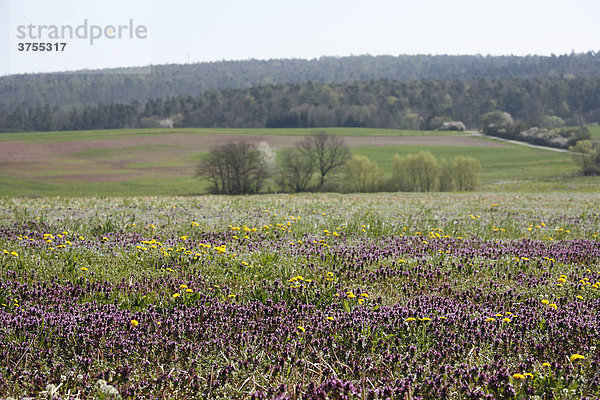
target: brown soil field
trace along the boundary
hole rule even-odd
[[[289,147],[302,140],[303,136],[247,135],[225,134],[206,134],[202,135],[181,133],[130,138],[66,142],[32,143],[17,141],[3,142],[0,147],[0,173],[21,178],[52,182],[61,181],[104,182],[156,177],[162,178],[188,176],[194,174],[195,166],[193,162],[185,163],[193,155],[208,151],[215,146],[230,141],[243,140],[257,143],[265,140],[274,149]],[[492,142],[469,136],[438,136],[404,137],[382,136],[363,137],[349,136],[343,138],[349,147],[362,146],[470,146],[503,147],[502,143]],[[79,154],[80,152],[100,150],[99,155],[91,156]]]

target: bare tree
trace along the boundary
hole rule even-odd
[[[204,176],[212,185],[212,192],[222,194],[246,194],[259,192],[269,172],[259,150],[252,144],[244,142],[231,142],[217,146],[210,151],[206,159],[203,160],[198,170],[198,175]]]
[[[278,180],[283,189],[293,192],[302,192],[308,190],[309,185],[314,171],[314,163],[309,153],[304,152],[297,148],[283,149],[281,156],[280,169],[281,173],[279,176]]]
[[[348,147],[344,142],[343,138],[329,134],[323,131],[321,131],[309,137],[299,144],[299,149],[305,153],[314,163],[319,175],[319,181],[316,189],[319,190],[323,187],[328,174],[338,168],[344,165],[346,161],[350,156],[350,152]]]

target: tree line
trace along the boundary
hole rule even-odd
[[[129,68],[80,71],[75,74],[28,74],[0,77],[0,110],[12,111],[17,108],[24,110],[57,106],[62,110],[81,109],[85,106],[104,104],[128,104],[136,100],[142,103],[151,98],[164,98],[186,95],[197,96],[209,90],[237,89],[271,85],[318,83],[363,82],[382,79],[397,80],[459,80],[472,81],[480,79],[502,80],[515,78],[524,79],[544,79],[556,77],[587,77],[600,76],[600,54],[593,52],[545,56],[531,56],[427,55],[325,57],[310,60],[294,59],[227,61],[153,66],[145,69]]]
[[[524,123],[514,121],[512,117],[509,113],[502,111],[493,111],[482,115],[481,120],[483,134],[509,139],[527,142],[532,144],[567,149],[582,140],[591,140],[592,137],[587,126],[573,127],[568,127],[564,128],[565,122],[559,116],[545,116],[542,124],[543,128],[537,126],[528,128]]]
[[[6,131],[95,129],[169,127],[243,127],[247,128],[340,127],[359,127],[417,129],[439,129],[445,122],[460,121],[468,128],[482,127],[482,116],[492,112],[507,112],[521,128],[536,127],[575,126],[600,122],[600,76],[583,78],[563,77],[543,79],[522,79],[518,78],[462,80],[381,80],[332,84],[313,83],[258,86],[244,89],[211,90],[194,97],[189,95],[150,99],[142,103],[135,101],[125,104],[103,104],[68,110],[57,107],[43,106],[0,111],[0,130]]]
[[[210,193],[236,195],[277,191],[291,193],[321,191],[350,192],[372,192],[395,191],[420,192],[441,191],[473,191],[478,186],[478,175],[481,170],[481,165],[475,158],[459,156],[449,160],[443,158],[438,161],[431,153],[422,151],[417,154],[411,154],[401,157],[396,154],[392,157],[392,174],[386,174],[375,162],[364,156],[356,155],[351,156],[349,149],[342,138],[320,131],[297,143],[293,147],[282,150],[278,156],[264,141],[257,145],[242,141],[224,143],[212,149],[198,167],[198,175],[207,179]]]

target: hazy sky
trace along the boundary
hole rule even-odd
[[[283,58],[307,58],[369,54],[471,54],[494,55],[559,54],[600,50],[600,0],[375,0],[365,1],[343,0],[306,0],[293,2],[284,0],[223,0],[219,1],[167,0],[0,0],[0,74],[55,71],[171,63],[226,60]],[[64,51],[36,52],[18,51],[19,42],[67,43]],[[86,38],[48,36],[53,26],[60,30],[65,24],[74,30],[83,25],[86,19],[88,24],[78,32]],[[115,35],[119,26],[123,26],[120,39],[101,37],[90,45],[91,25],[96,26],[96,33]],[[130,27],[146,30],[145,37],[128,37]],[[37,37],[39,26],[44,26],[42,40]]]

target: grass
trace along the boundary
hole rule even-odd
[[[184,196],[200,195],[206,192],[206,183],[194,177],[168,178],[158,179],[148,178],[110,182],[76,182],[64,180],[53,183],[41,182],[25,179],[20,179],[0,174],[0,197],[19,197],[23,196],[30,197],[74,197],[91,196],[102,197],[165,196],[169,195]]]
[[[128,138],[149,137],[159,135],[180,134],[178,133],[203,135],[214,134],[262,135],[304,136],[321,131],[336,135],[353,136],[434,136],[459,135],[459,132],[424,131],[420,130],[381,129],[367,128],[258,128],[254,129],[228,128],[176,128],[172,129],[154,128],[152,129],[126,129],[104,130],[61,131],[39,132],[0,133],[0,141],[20,140],[32,143],[66,142],[88,140],[104,140],[114,138]]]
[[[110,398],[111,390],[126,398],[205,399],[331,398],[366,399],[560,398],[567,400],[600,397],[598,340],[600,296],[600,202],[596,194],[434,193],[422,194],[211,196],[196,197],[0,199],[0,390],[1,396],[47,398],[52,390],[58,398]]]
[[[24,160],[0,162],[0,196],[79,196],[88,194],[100,196],[191,195],[201,194],[208,184],[195,177],[197,164],[205,153],[206,141],[197,138],[205,135],[214,139],[214,134],[289,136],[307,135],[319,129],[198,129],[168,129],[55,132],[37,132],[1,134],[0,141],[13,145],[23,143]],[[541,191],[550,190],[570,190],[594,191],[599,180],[595,178],[575,178],[576,166],[568,154],[529,148],[511,144],[500,144],[483,137],[469,139],[481,142],[481,146],[432,145],[432,141],[420,146],[357,146],[350,148],[353,154],[366,155],[389,173],[393,154],[405,155],[423,150],[432,152],[436,158],[452,158],[459,155],[471,156],[479,160],[484,168],[480,176],[481,190],[501,191],[506,190]],[[455,132],[383,130],[362,128],[326,128],[326,132],[348,136],[352,138],[429,136],[434,140],[457,136]],[[170,141],[169,134],[185,133],[175,141]],[[36,156],[27,162],[30,154]]]
[[[600,126],[590,126],[588,128],[593,139],[598,140],[600,140]]]
[[[391,161],[393,154],[405,155],[418,153],[420,151],[429,151],[439,160],[444,157],[449,160],[457,156],[465,155],[477,159],[482,165],[480,180],[483,190],[496,188],[501,189],[503,185],[520,182],[529,185],[551,181],[571,179],[576,172],[577,168],[568,154],[548,151],[516,145],[509,145],[502,147],[466,147],[458,146],[454,147],[428,146],[370,147],[356,147],[352,149],[353,154],[363,155],[378,163],[386,171],[391,171]]]

